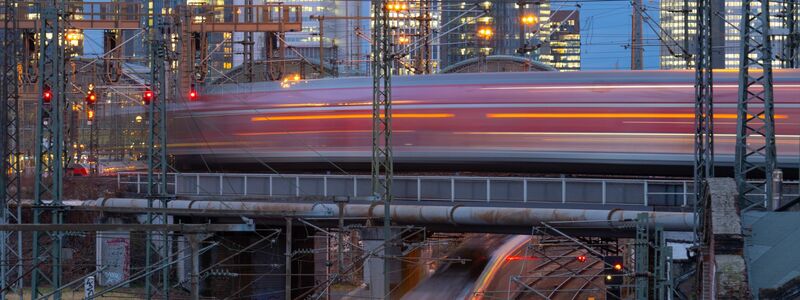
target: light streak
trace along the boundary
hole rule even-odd
[[[480,88],[484,90],[559,90],[590,89],[664,89],[687,88],[694,88],[693,85],[682,84],[680,85],[585,85],[563,86],[532,86],[492,87]],[[778,84],[773,86],[775,88],[800,88],[800,85],[792,84]],[[738,88],[738,85],[715,85],[714,88]]]
[[[265,121],[283,121],[306,120],[319,120],[342,119],[371,119],[373,114],[331,114],[329,115],[304,115],[282,116],[274,116],[254,117],[250,120],[254,122]],[[452,118],[456,115],[447,113],[399,113],[395,114],[392,114],[392,118]]]
[[[547,118],[569,118],[592,119],[651,119],[694,119],[695,115],[691,113],[490,113],[485,115],[488,118],[538,118],[542,119]],[[714,119],[737,119],[737,114],[715,114]],[[775,115],[774,119],[787,119],[788,115]]]

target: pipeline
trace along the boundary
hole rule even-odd
[[[666,231],[692,231],[694,219],[693,213],[681,212],[662,212],[609,209],[571,209],[551,208],[495,207],[452,205],[393,204],[391,208],[392,220],[400,224],[439,225],[508,226],[533,226],[542,222],[558,223],[558,227],[568,228],[573,227],[608,229],[615,229],[632,226],[638,214],[646,212],[652,225],[661,225]],[[239,214],[245,216],[285,216],[308,217],[339,217],[339,207],[333,203],[315,203],[248,201],[171,200],[166,210],[171,214],[180,215],[214,216],[224,214]],[[117,198],[64,202],[75,208],[84,208],[112,212],[132,212],[141,211],[147,208],[147,199]],[[377,218],[383,218],[383,205],[357,204],[349,203],[344,208],[344,218],[364,218],[370,216]]]

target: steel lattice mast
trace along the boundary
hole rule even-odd
[[[783,16],[784,24],[788,31],[787,35],[784,41],[782,63],[784,68],[796,68],[800,67],[800,28],[798,28],[798,7],[797,0],[785,0],[783,3]]]
[[[64,107],[66,103],[66,76],[64,76],[65,60],[65,45],[61,40],[64,32],[59,23],[63,12],[63,2],[59,0],[41,1],[40,8],[41,16],[39,38],[40,45],[39,74],[39,90],[35,145],[35,175],[33,223],[38,224],[44,223],[59,224],[63,223],[62,187],[64,147],[63,143],[63,125]],[[34,299],[44,294],[44,285],[57,290],[61,285],[61,252],[63,237],[61,232],[33,232],[33,269],[31,283],[32,295]],[[55,292],[54,299],[60,299],[60,292]],[[45,271],[49,267],[51,271]]]
[[[706,246],[705,218],[707,199],[705,184],[707,179],[714,177],[714,148],[713,113],[712,32],[712,9],[710,0],[698,0],[696,8],[697,14],[696,26],[697,30],[697,50],[695,56],[695,118],[694,147],[694,186],[695,200],[694,204],[695,218],[695,244],[699,245],[697,260],[697,282],[696,286],[699,294],[705,296],[708,291],[705,279],[709,278],[708,252]]]
[[[694,188],[696,204],[695,210],[700,216],[703,205],[699,202],[705,199],[703,186],[705,179],[714,177],[713,115],[713,89],[711,25],[712,19],[711,6],[710,0],[697,0],[697,51],[695,57],[695,101],[694,166]],[[698,222],[697,226],[701,226]]]
[[[745,196],[749,194],[761,194],[770,202],[774,193],[772,184],[773,174],[776,164],[773,99],[772,48],[771,49],[769,0],[742,0],[742,23],[741,30],[737,130],[735,160],[735,175],[743,211],[764,202],[759,200],[751,201]]]
[[[4,0],[4,28],[2,44],[2,78],[0,84],[0,115],[0,122],[5,130],[0,141],[3,157],[0,161],[0,168],[8,172],[0,172],[0,193],[3,201],[0,214],[0,223],[5,224],[19,224],[21,220],[21,210],[19,194],[21,187],[20,175],[21,171],[19,161],[20,156],[18,107],[19,101],[19,74],[17,68],[20,52],[18,21],[16,17],[16,1]],[[22,237],[20,232],[14,231],[2,231],[0,235],[0,287],[18,293],[18,297],[22,299],[22,292],[23,280],[19,277],[23,275],[22,244]],[[0,291],[0,299],[6,299],[6,293]]]
[[[393,166],[391,140],[392,136],[391,127],[392,112],[391,93],[391,77],[392,53],[390,37],[389,15],[386,4],[386,0],[372,0],[371,4],[373,13],[372,52],[373,99],[372,158],[371,167],[373,195],[384,204],[384,236],[385,242],[389,241],[391,233],[391,225],[390,206],[392,199],[392,188]],[[389,246],[384,246],[384,285],[383,289],[385,298],[389,299],[390,289],[390,279]]]
[[[168,199],[167,194],[167,179],[168,165],[166,144],[167,146],[167,105],[169,90],[167,86],[167,76],[166,67],[168,46],[165,37],[168,32],[168,26],[163,13],[165,1],[161,0],[155,0],[153,4],[149,39],[151,76],[150,87],[152,98],[148,104],[149,135],[148,140],[148,183],[147,187],[148,207],[147,218],[148,224],[163,224],[167,222],[167,216],[163,213],[153,213],[153,207],[166,208]],[[146,251],[146,266],[147,270],[161,269],[146,276],[146,294],[148,299],[155,298],[167,299],[169,295],[169,269],[166,265],[168,254],[168,232],[148,232]]]

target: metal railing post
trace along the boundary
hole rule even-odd
[[[490,179],[487,178],[486,181],[486,201],[489,202],[490,202],[491,196],[491,183]]]
[[[456,178],[452,177],[450,179],[450,190],[451,202],[454,202],[455,200],[455,179]]]
[[[561,187],[561,197],[562,203],[566,203],[566,180],[562,175],[561,182],[562,186]]]
[[[417,187],[416,185],[417,193],[417,201],[421,201],[421,178],[419,177],[417,177]]]
[[[200,195],[200,174],[196,174],[196,192],[197,195]]]
[[[645,179],[643,188],[644,190],[644,206],[648,206],[648,181],[647,182]]]
[[[248,177],[249,176],[245,175],[243,177],[243,193],[245,196],[248,195]]]
[[[683,187],[683,206],[686,206],[687,204],[687,192],[688,194],[687,182],[685,181],[684,180],[682,185]]]
[[[527,203],[528,198],[528,194],[527,190],[528,186],[527,187],[528,183],[527,179],[523,179],[523,202],[526,203]]]
[[[607,187],[606,182],[604,179],[602,182],[602,204],[605,205],[607,201]]]

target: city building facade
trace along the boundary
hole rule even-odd
[[[494,55],[510,55],[524,57],[551,65],[559,70],[572,71],[580,69],[580,16],[577,10],[566,10],[558,12],[551,12],[550,1],[521,1],[516,2],[504,1],[484,1],[462,2],[454,7],[442,7],[442,20],[452,20],[439,30],[444,33],[440,39],[440,67],[443,68],[471,58]],[[471,10],[477,13],[465,13]]]
[[[569,10],[565,11],[556,11],[552,13],[551,20],[553,25],[551,34],[547,44],[549,54],[540,56],[541,61],[552,66],[560,71],[577,71],[581,69],[581,45],[580,22],[580,13],[576,10]]]
[[[696,1],[692,0],[661,0],[660,5],[660,23],[662,30],[662,43],[660,51],[660,69],[685,69],[694,67],[694,62],[691,57],[697,52]],[[741,0],[711,0],[712,25],[710,29],[712,36],[712,67],[716,69],[739,69],[740,42],[741,10]],[[788,30],[784,27],[783,6],[782,2],[770,2],[772,39],[772,46],[774,57],[773,65],[776,69],[781,67],[784,60],[781,54],[786,45],[785,41]],[[689,56],[685,55],[688,51]]]

